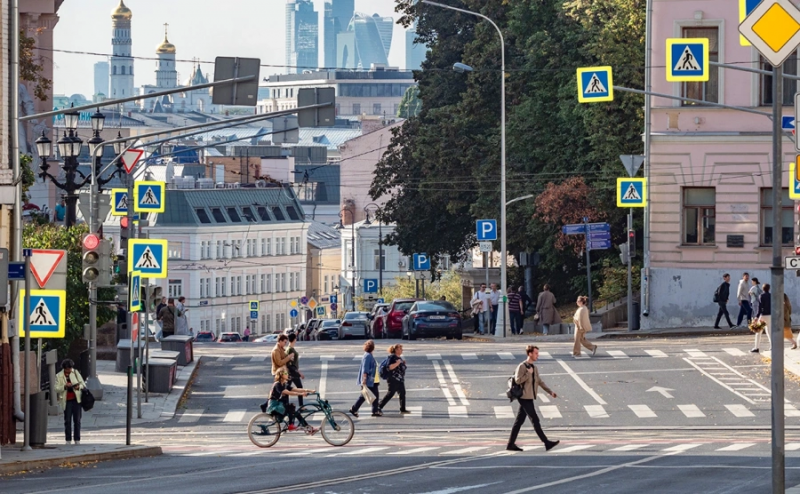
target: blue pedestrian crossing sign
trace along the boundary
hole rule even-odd
[[[617,206],[630,208],[637,207],[646,207],[646,192],[647,178],[617,178]]]
[[[135,212],[150,212],[163,213],[165,210],[165,183],[153,181],[134,182],[134,194],[135,198],[134,209]]]
[[[790,199],[800,200],[800,180],[798,180],[796,165],[796,163],[790,163],[789,189],[789,193]]]
[[[739,24],[741,24],[750,13],[757,7],[761,0],[739,0]],[[751,46],[751,44],[745,37],[740,34],[740,46]]]
[[[316,314],[319,316],[324,316],[325,314],[325,307],[323,306],[318,306],[316,310]]]
[[[111,206],[111,214],[114,216],[123,216],[127,215],[128,209],[128,193],[127,189],[119,188],[111,189],[111,196],[110,200]]]
[[[129,239],[129,248],[131,252],[128,256],[128,271],[139,271],[142,277],[149,278],[167,278],[167,263],[168,241],[164,239]]]
[[[579,102],[585,103],[613,101],[614,97],[613,90],[613,84],[612,67],[608,66],[597,67],[577,68],[577,74],[578,96]]]
[[[426,270],[430,270],[431,266],[431,262],[429,258],[426,253],[414,253],[413,256],[413,269],[416,271]]]
[[[142,309],[141,294],[141,273],[138,271],[133,271],[130,273],[129,284],[129,312],[138,312]]]
[[[666,40],[666,79],[670,82],[687,82],[708,81],[710,76],[709,65],[709,40],[704,38],[671,38]]]
[[[66,290],[31,290],[30,311],[29,315],[30,325],[30,338],[65,338],[66,308]],[[20,289],[19,321],[25,321],[25,304],[21,303],[24,298],[26,290]],[[20,329],[20,336],[25,336],[24,325]]]

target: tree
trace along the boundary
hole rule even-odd
[[[19,42],[20,56],[20,66],[19,64],[20,79],[33,85],[34,94],[36,98],[42,101],[47,101],[48,97],[48,93],[52,87],[52,81],[42,75],[44,68],[40,60],[35,57],[33,53],[36,43],[35,39],[26,35],[24,30],[20,30],[20,38]]]
[[[415,117],[419,115],[421,108],[421,102],[418,96],[419,94],[419,90],[417,86],[411,86],[406,91],[399,105],[397,117],[406,118]]]
[[[428,300],[437,300],[443,296],[456,307],[460,309],[462,301],[462,276],[456,271],[449,270],[443,271],[441,279],[433,282],[425,281],[425,298]],[[394,285],[384,287],[382,296],[387,302],[397,298],[414,298],[416,294],[415,280],[411,277],[396,277]]]
[[[33,158],[29,155],[25,154],[20,154],[20,164],[22,175],[21,183],[23,196],[26,194],[35,182],[35,175],[32,168],[32,162]]]
[[[585,236],[567,235],[562,232],[562,226],[569,224],[583,223],[586,217],[589,222],[604,221],[608,215],[597,205],[595,190],[584,182],[582,177],[572,177],[558,184],[549,183],[544,191],[536,199],[536,211],[535,216],[544,223],[550,226],[550,231],[556,238],[555,245],[560,251],[571,247],[575,253],[581,253],[585,246]]]

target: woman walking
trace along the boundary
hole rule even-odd
[[[82,413],[81,402],[81,393],[85,386],[85,382],[78,371],[74,369],[74,362],[69,359],[65,359],[62,363],[62,371],[57,374],[55,388],[59,405],[64,411],[64,419],[66,444],[70,444],[73,437],[73,424],[74,426],[74,444],[79,445],[81,437],[81,417]]]
[[[540,387],[554,399],[558,396],[549,389],[539,376],[538,370],[534,364],[538,358],[539,348],[530,344],[526,348],[527,359],[517,366],[514,378],[516,383],[522,386],[523,390],[522,396],[518,399],[519,403],[519,408],[506,449],[510,451],[524,451],[516,445],[517,437],[526,417],[530,419],[537,435],[544,444],[547,452],[561,442],[548,440],[543,431],[534,407],[534,403]]]
[[[761,333],[766,333],[770,348],[772,346],[770,333],[771,329],[771,304],[770,285],[765,283],[763,286],[763,290],[759,300],[759,309],[756,316],[762,321],[766,323],[764,330],[755,334],[755,345],[751,352],[752,353],[759,353],[760,349]]]
[[[367,340],[363,346],[365,352],[362,358],[357,381],[358,385],[362,388],[361,393],[356,401],[349,411],[353,416],[358,417],[358,410],[367,398],[369,392],[375,397],[370,400],[372,407],[372,416],[378,417],[383,415],[379,407],[379,376],[377,370],[377,365],[372,353],[375,348],[373,340]]]
[[[554,295],[550,290],[550,285],[546,283],[543,287],[544,292],[540,293],[537,299],[536,312],[539,322],[542,326],[543,334],[548,335],[550,324],[560,324],[562,321],[558,312],[555,307],[556,299]]]
[[[752,314],[757,314],[760,301],[760,297],[763,292],[761,288],[758,278],[751,278],[752,285],[749,291],[749,295],[752,309]]]
[[[401,344],[389,346],[388,351],[389,355],[387,368],[389,373],[388,382],[389,388],[387,394],[380,402],[379,407],[381,411],[397,392],[399,397],[401,414],[406,414],[410,413],[406,408],[406,393],[404,383],[404,377],[406,369],[406,361],[402,358],[403,348]]]
[[[597,345],[593,345],[588,342],[585,337],[586,333],[592,330],[588,307],[587,308],[588,297],[584,296],[579,296],[577,300],[578,308],[573,318],[575,326],[573,353],[573,358],[581,356],[581,345],[590,350],[593,357],[597,349]]]

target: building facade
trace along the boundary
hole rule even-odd
[[[129,97],[135,95],[134,86],[134,60],[132,56],[132,36],[131,31],[132,11],[120,0],[119,4],[112,12],[112,55],[110,63],[111,69],[109,98],[114,99]],[[135,103],[125,103],[124,108],[133,108]]]
[[[773,242],[781,242],[786,256],[793,252],[796,216],[787,190],[789,165],[795,158],[792,144],[787,135],[783,137],[783,204],[781,232],[774,231],[772,220],[772,178],[771,121],[768,117],[734,110],[655,97],[653,102],[650,182],[649,189],[650,211],[649,285],[643,287],[649,295],[648,316],[642,318],[642,328],[711,326],[718,311],[712,297],[724,273],[731,273],[732,283],[729,308],[735,317],[739,310],[735,297],[737,283],[744,271],[769,284]],[[710,61],[736,61],[746,68],[772,69],[753,48],[740,46],[738,11],[722,0],[703,1],[688,10],[684,1],[654,2],[653,48],[654,66],[652,76],[654,92],[770,112],[772,101],[772,77],[711,66],[709,82],[672,83],[666,81],[664,65],[666,59],[665,38],[708,38]],[[784,79],[784,114],[791,114],[797,82]],[[800,294],[800,280],[791,273],[785,279],[787,294],[794,304]],[[798,59],[795,53],[784,66],[789,74],[797,74]]]
[[[309,70],[316,70],[319,65],[318,61],[319,43],[319,26],[318,15],[311,0],[288,0],[285,10],[286,46],[286,59],[287,73],[302,73]]]
[[[325,299],[336,292],[340,282],[342,252],[341,247],[341,236],[339,230],[315,221],[309,221],[309,226],[307,232],[308,251],[307,256],[307,266],[306,297],[314,299],[325,306]],[[326,306],[326,313],[330,313],[330,309]],[[312,313],[306,315],[314,317]]]
[[[415,25],[405,31],[405,70],[420,70],[422,64],[425,60],[427,55],[427,47],[423,44],[416,42],[417,33],[416,33]]]
[[[105,61],[94,63],[94,86],[93,101],[97,102],[108,97],[109,93],[109,87],[110,67],[109,62]]]
[[[391,48],[394,20],[390,17],[382,17],[377,14],[370,16],[360,13],[355,13],[348,26],[346,31],[337,34],[337,68],[368,70],[376,66],[387,66],[389,53]]]

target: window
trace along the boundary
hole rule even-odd
[[[216,319],[215,321],[216,331],[217,334],[221,333],[224,329],[224,327],[221,323],[221,321],[220,319]]]
[[[257,211],[259,216],[262,221],[267,222],[271,221],[271,217],[269,215],[266,207],[261,207],[260,205],[257,209]]]
[[[260,276],[260,292],[258,293],[267,293],[266,284],[266,276],[268,275],[262,274]]]
[[[361,113],[361,105],[357,103],[354,103],[353,106],[353,115],[360,115]]]
[[[206,297],[210,297],[210,284],[211,278],[206,278],[205,281],[205,289]]]
[[[285,218],[282,211],[279,207],[275,206],[271,208],[273,214],[278,221],[283,221],[286,219]]]
[[[206,297],[205,286],[204,281],[206,280],[204,278],[200,278],[200,298],[204,298]]]
[[[353,269],[352,262],[352,240],[345,240],[345,250],[344,263],[347,269]]]
[[[386,270],[386,254],[385,249],[374,249],[374,270]]]
[[[393,115],[396,116],[398,115],[399,111],[399,104],[395,103],[393,109]]]
[[[266,284],[265,288],[264,293],[272,293],[273,289],[272,284],[272,275],[270,274],[266,274]]]
[[[211,223],[211,221],[205,209],[203,208],[196,208],[195,211],[197,216],[200,223],[205,224]]]
[[[251,292],[251,279],[250,275],[246,275],[245,278],[245,295],[249,295]]]
[[[182,254],[183,242],[178,242],[170,241],[168,244],[168,259],[182,259]]]
[[[682,83],[681,96],[715,103],[719,103],[719,68],[710,65],[709,70],[709,80],[706,82],[686,82]],[[682,32],[682,38],[707,38],[709,41],[709,57],[710,61],[717,62],[719,59],[719,29],[716,27],[683,27]],[[683,102],[684,106],[696,105],[699,103]]]
[[[221,223],[226,223],[227,221],[225,217],[220,208],[211,208],[211,211],[214,218],[216,222]]]
[[[761,104],[765,106],[771,106],[773,101],[773,79],[771,75],[761,75]],[[785,78],[783,80],[783,98],[782,105],[789,106],[793,105],[794,99],[794,95],[797,89],[797,81]],[[797,75],[798,63],[797,53],[795,52],[783,63],[783,73],[786,75]],[[761,57],[759,57],[760,65],[760,69],[772,71],[774,67]]]
[[[284,274],[281,274],[281,292],[285,292],[287,291],[286,288],[287,287],[286,280],[286,273],[282,273]]]
[[[272,255],[272,240],[273,239],[269,238],[264,240],[266,240],[266,255]]]
[[[774,234],[773,230],[774,224],[772,216],[772,188],[765,188],[761,190],[761,244],[764,246],[772,246]],[[782,189],[782,209],[781,220],[782,224],[781,241],[783,245],[793,245],[794,223],[793,201],[789,197],[788,189]]]
[[[216,258],[220,258],[224,257],[224,245],[223,241],[218,240],[217,242],[216,240]]]
[[[237,223],[241,222],[241,219],[235,207],[230,207],[226,208],[228,215],[232,222]]]
[[[168,297],[173,298],[177,298],[182,296],[182,280],[178,280],[170,279],[168,282]]]
[[[298,221],[300,220],[299,216],[297,212],[293,206],[286,206],[286,211],[288,215],[291,220]]]
[[[329,275],[325,275],[324,278],[324,288],[323,293],[327,294],[328,292]]]
[[[683,245],[715,245],[715,188],[683,188]]]
[[[230,278],[230,292],[231,296],[235,296],[236,294],[236,277],[232,276]]]
[[[379,103],[374,103],[373,106],[373,114],[376,115],[380,115],[381,113],[381,104]]]
[[[242,293],[242,278],[241,276],[237,276],[236,278],[237,284],[237,295],[241,295]]]
[[[242,210],[242,214],[247,222],[255,222],[257,221],[254,214],[253,213],[252,208],[248,207],[242,207],[241,210]]]
[[[125,66],[121,66],[121,75],[125,75],[126,73],[126,68]]]

